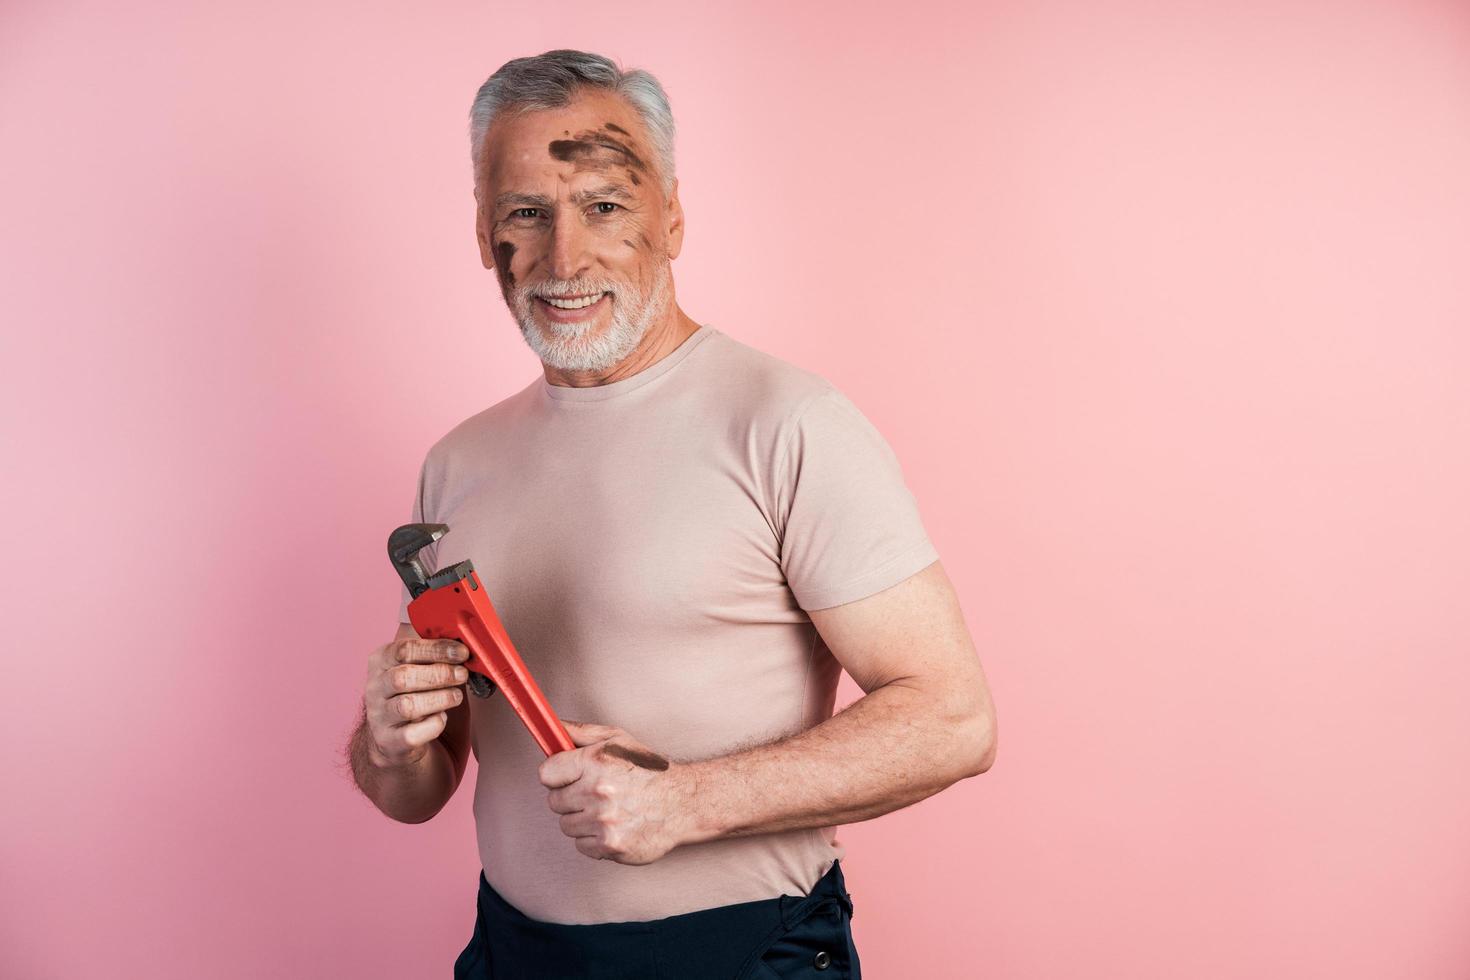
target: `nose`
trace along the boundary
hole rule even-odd
[[[577,278],[588,270],[591,261],[590,236],[576,210],[572,208],[559,208],[554,219],[551,232],[552,236],[550,254],[551,274],[555,279],[568,280]]]

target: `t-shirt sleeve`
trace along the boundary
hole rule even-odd
[[[802,609],[820,609],[858,600],[897,584],[940,558],[921,521],[916,501],[905,484],[899,461],[887,442],[860,410],[838,390],[832,387],[803,405],[777,459],[782,471],[777,487],[785,515],[781,539],[781,564],[789,587]]]
[[[422,523],[431,520],[424,515],[424,494],[428,463],[427,457],[419,472],[417,488],[411,509],[410,523]],[[399,622],[406,624],[410,622],[407,607],[412,598],[406,585],[400,581],[400,611]],[[436,543],[431,543],[419,551],[421,563],[427,569],[436,569],[435,560]]]

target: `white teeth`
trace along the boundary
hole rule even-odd
[[[599,300],[603,294],[599,293],[579,299],[563,299],[551,297],[542,297],[548,304],[557,308],[567,310],[573,310],[583,308],[591,305]]]

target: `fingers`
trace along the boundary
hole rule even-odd
[[[387,645],[388,665],[400,664],[464,663],[468,658],[468,649],[462,642],[450,639],[425,640],[421,639],[405,639],[394,641]]]
[[[373,727],[372,738],[379,754],[392,764],[398,764],[414,761],[425,751],[424,747],[440,736],[447,727],[448,715],[445,710],[408,723],[384,727],[378,726]]]
[[[464,692],[459,686],[416,691],[391,697],[384,704],[388,724],[403,724],[417,722],[439,712],[458,706],[464,700]]]
[[[580,749],[555,753],[542,762],[538,768],[538,778],[542,785],[548,789],[555,789],[576,782],[582,776],[583,753]]]
[[[382,672],[381,683],[384,696],[389,697],[397,694],[451,687],[465,683],[468,679],[468,668],[457,664],[438,663],[434,664],[399,664]]]
[[[440,712],[427,718],[398,727],[396,731],[401,737],[405,745],[411,748],[417,748],[427,744],[439,736],[444,730],[447,725],[447,713]]]
[[[552,812],[560,814],[568,814],[582,811],[581,801],[574,800],[567,786],[549,791],[547,798],[548,805]]]
[[[596,816],[585,811],[576,812],[562,815],[559,819],[559,824],[562,832],[565,836],[573,838],[582,837],[595,837],[606,828],[603,821],[599,821]]]
[[[464,699],[462,686],[468,679],[468,668],[457,664],[438,663],[434,664],[400,664],[381,672],[369,681],[366,703],[370,720],[383,727],[413,722],[462,703]]]
[[[563,724],[572,738],[575,745],[581,747],[589,745],[624,734],[622,729],[611,726],[573,721],[562,719]]]
[[[377,648],[369,659],[364,694],[364,709],[372,740],[379,754],[395,764],[420,758],[426,745],[440,736],[447,726],[448,711],[462,704],[466,696],[462,686],[469,677],[464,663],[470,654],[467,647],[457,639],[398,639]]]

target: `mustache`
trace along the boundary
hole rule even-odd
[[[582,278],[573,280],[546,280],[522,285],[517,288],[518,297],[526,302],[533,298],[566,298],[583,296],[606,292],[616,297],[619,291],[623,288],[622,284],[600,279]]]

